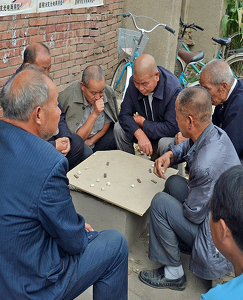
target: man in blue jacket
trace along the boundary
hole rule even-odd
[[[0,298],[10,300],[37,300],[41,299],[50,300],[72,300],[93,284],[93,299],[100,300],[127,300],[127,264],[128,250],[126,240],[117,230],[106,230],[99,233],[94,231],[90,225],[86,224],[83,217],[76,213],[70,194],[66,173],[68,169],[68,160],[50,144],[46,141],[58,132],[58,125],[61,112],[58,106],[58,92],[56,86],[50,78],[41,72],[33,69],[26,69],[19,74],[6,86],[5,95],[0,103],[4,112],[4,118],[0,122],[0,163],[1,167],[0,180],[1,199],[0,204]]]
[[[65,114],[62,110],[60,104],[59,106],[61,113],[60,120],[58,125],[59,131],[56,135],[52,137],[49,141],[57,150],[67,157],[69,164],[69,170],[73,168],[85,159],[93,153],[88,146],[84,145],[84,142],[81,137],[76,134],[72,134],[69,129],[66,122],[65,118]],[[42,69],[48,77],[51,67],[51,57],[49,48],[45,44],[41,43],[33,43],[25,49],[24,54],[24,59],[22,64],[7,82],[4,86],[1,92],[3,95],[5,92],[5,88],[6,84],[10,81],[29,64],[33,64]]]
[[[161,155],[164,148],[161,138],[168,137],[172,138],[179,132],[175,114],[175,101],[179,92],[182,90],[182,86],[174,74],[162,67],[157,67],[155,60],[150,54],[142,54],[136,59],[134,64],[133,75],[130,80],[124,99],[121,105],[121,110],[119,116],[119,122],[115,124],[114,132],[118,149],[134,154],[133,142],[137,142],[141,151],[151,156],[154,150],[154,157],[156,154]]]
[[[200,84],[207,89],[211,96],[212,100],[212,104],[215,105],[215,108],[212,120],[215,125],[223,129],[227,133],[231,140],[241,161],[243,161],[243,118],[242,120],[243,112],[243,81],[235,79],[230,68],[226,62],[222,60],[214,59],[208,63],[204,66],[201,72],[200,79]]]

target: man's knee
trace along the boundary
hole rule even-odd
[[[168,199],[167,194],[163,192],[159,192],[154,196],[152,200],[150,209],[152,213],[156,212],[160,212],[164,210],[164,206],[165,208],[168,202]]]
[[[125,256],[128,256],[128,245],[126,239],[119,231],[111,229],[107,230],[105,230],[99,233],[102,235],[104,240],[106,240],[107,246],[113,251],[117,251],[121,253]]]
[[[174,138],[168,137],[163,137],[165,138],[161,138],[158,143],[158,147],[157,152],[159,156],[163,156],[162,155],[166,149],[167,149],[170,143],[173,143],[174,145],[175,140]]]

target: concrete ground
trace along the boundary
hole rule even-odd
[[[191,272],[189,270],[189,263],[190,257],[189,255],[181,254],[182,261],[183,265],[187,278],[187,288],[183,291],[174,291],[167,289],[158,289],[152,288],[142,283],[138,278],[138,274],[141,270],[160,267],[160,265],[149,260],[148,257],[148,243],[149,239],[148,226],[147,228],[138,240],[132,247],[129,252],[128,287],[128,300],[162,300],[160,299],[168,300],[196,300],[200,299],[201,294],[207,292],[211,287],[211,281],[204,280],[196,276]],[[91,287],[75,300],[92,300],[92,287]]]

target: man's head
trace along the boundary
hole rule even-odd
[[[207,126],[211,123],[212,115],[212,109],[211,98],[207,90],[202,87],[191,87],[185,89],[180,92],[175,103],[176,117],[178,124],[178,126],[183,136],[187,138],[190,138],[195,141]]]
[[[103,97],[105,90],[105,74],[101,67],[98,65],[94,64],[85,68],[84,72],[83,70],[82,80],[80,84],[85,97],[88,102],[92,105],[94,105],[95,101],[96,101]]]
[[[156,87],[159,80],[159,73],[155,60],[151,55],[147,54],[143,54],[139,56],[135,60],[134,64],[133,73],[133,78],[135,86],[144,96],[147,96],[154,91]]]
[[[15,76],[13,80],[6,85],[5,94],[1,101],[1,105],[3,109],[4,117],[6,121],[24,129],[46,140],[47,140],[52,136],[58,133],[58,125],[60,118],[60,110],[58,106],[58,92],[56,87],[52,80],[37,68],[33,66],[24,70]]]
[[[235,253],[229,253],[229,249],[231,249],[232,240],[236,244],[243,256],[243,165],[239,165],[231,168],[222,174],[216,182],[210,204],[211,211],[210,224],[211,231],[215,246],[225,257],[231,260],[231,256]]]
[[[230,89],[234,81],[234,77],[230,68],[226,62],[222,60],[216,59],[214,59],[208,63],[202,68],[200,76],[200,84],[207,89],[211,96],[212,100],[212,104],[215,105],[223,104],[226,100]]]
[[[50,51],[48,47],[42,43],[33,43],[25,49],[24,54],[24,66],[28,66],[30,64],[34,64],[45,72],[46,75],[49,75],[50,70],[51,66],[51,58]]]

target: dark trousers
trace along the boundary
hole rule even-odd
[[[69,292],[67,292],[63,300],[71,300],[75,298],[83,292],[90,286],[93,285],[93,300],[127,300],[128,282],[128,249],[125,237],[117,231],[113,230],[106,230],[99,233],[99,235],[90,242],[86,248],[83,254],[81,254],[78,263],[75,274],[70,279]]]
[[[181,265],[180,252],[178,244],[181,240],[190,247],[192,247],[198,230],[199,225],[193,223],[183,216],[183,202],[188,196],[188,189],[186,180],[182,176],[175,175],[168,178],[165,184],[164,192],[157,193],[152,200],[150,211],[150,230],[149,253],[149,258],[153,261],[159,262],[163,265],[172,266],[177,266]]]
[[[109,128],[107,132],[95,143],[95,147],[93,148],[93,152],[99,151],[112,150],[117,150],[117,147],[113,131],[114,124],[112,123],[111,123]]]

